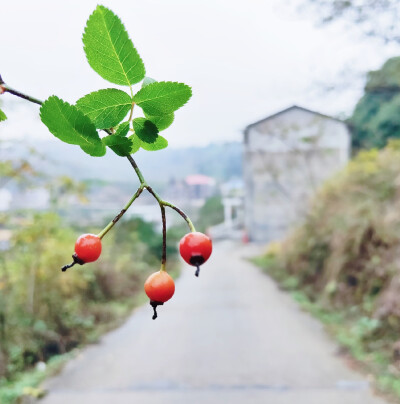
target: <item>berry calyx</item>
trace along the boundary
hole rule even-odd
[[[101,239],[97,235],[91,234],[84,234],[79,236],[75,244],[75,253],[72,255],[73,261],[71,264],[63,266],[62,269],[63,272],[76,264],[82,265],[86,263],[93,262],[97,260],[101,254],[102,248]]]
[[[200,232],[192,232],[187,234],[181,239],[179,247],[180,253],[183,259],[189,264],[198,268],[195,273],[196,276],[199,276],[200,269],[200,265],[204,264],[208,259],[212,252],[212,242],[210,238],[204,234]]]
[[[164,270],[159,271],[154,273],[149,276],[144,285],[144,289],[147,295],[150,299],[150,304],[153,308],[154,312],[152,319],[155,320],[157,317],[157,313],[156,308],[158,305],[162,305],[172,297],[174,293],[175,289],[175,285],[173,280],[171,276]]]

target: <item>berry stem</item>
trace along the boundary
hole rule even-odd
[[[139,197],[142,192],[145,186],[141,185],[132,197],[120,212],[119,214],[115,216],[113,220],[109,222],[109,223],[97,236],[101,239],[105,236],[112,227],[116,224],[129,208],[135,200]]]
[[[0,77],[0,94],[7,92],[11,94],[36,104],[42,105],[43,103],[42,101],[21,92],[10,87],[6,85],[1,76]]]
[[[164,206],[160,204],[161,213],[162,219],[162,234],[163,238],[162,251],[161,270],[165,270],[166,262],[166,219],[165,208]]]
[[[187,223],[189,228],[192,232],[196,231],[194,226],[188,215],[183,212],[180,208],[169,202],[162,199],[152,187],[148,185],[143,176],[140,170],[132,156],[127,156],[127,158],[131,164],[135,171],[139,179],[141,186],[147,189],[150,194],[157,200],[160,206],[166,206],[176,211]]]
[[[171,203],[166,201],[163,201],[163,205],[169,207],[179,213],[182,218],[186,221],[191,232],[195,232],[196,230],[191,220],[188,215],[179,208]]]

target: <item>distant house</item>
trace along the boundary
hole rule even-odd
[[[245,227],[250,240],[267,242],[282,237],[290,225],[299,221],[306,214],[310,198],[320,184],[346,165],[350,152],[350,132],[345,123],[337,119],[297,106],[293,106],[245,127],[244,135],[244,170],[245,192]]]
[[[216,185],[216,181],[214,178],[199,174],[194,175],[190,175],[185,178],[185,181],[187,188],[189,198],[196,200],[200,200],[204,202],[204,200],[210,197],[215,193]]]

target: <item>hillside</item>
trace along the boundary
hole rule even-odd
[[[203,147],[196,147],[177,149],[167,149],[151,153],[140,151],[134,156],[143,173],[148,181],[166,182],[171,178],[180,179],[194,173],[212,176],[221,181],[234,177],[241,176],[242,166],[242,147],[240,142],[233,142],[222,144],[213,144]],[[95,179],[124,182],[129,181],[130,170],[128,161],[115,155],[109,151],[106,156],[100,159],[96,158],[84,158],[83,152],[77,147],[69,146],[57,141],[36,141],[31,144],[25,144],[24,148],[15,142],[10,141],[2,144],[2,153],[7,154],[7,158],[13,157],[18,158],[23,157],[33,161],[34,166],[40,171],[50,173],[54,175],[68,175],[78,180]],[[29,145],[40,154],[35,156],[29,155]],[[39,155],[47,156],[43,160]]]

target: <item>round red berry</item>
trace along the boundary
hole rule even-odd
[[[163,303],[167,301],[174,295],[175,287],[174,281],[170,275],[164,270],[159,270],[161,271],[156,272],[149,276],[144,285],[145,292],[152,302]]]
[[[201,265],[207,261],[210,256],[212,252],[212,242],[210,238],[204,234],[199,232],[194,232],[186,234],[181,240],[179,247],[182,258],[189,264],[197,267]]]
[[[97,235],[91,234],[82,234],[77,240],[75,244],[75,252],[78,258],[85,263],[92,262],[96,261],[99,257],[101,253],[102,249],[101,239]]]

